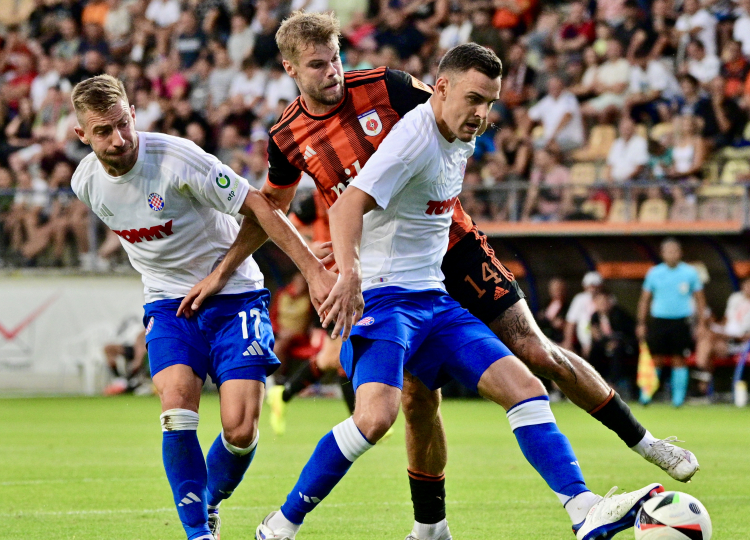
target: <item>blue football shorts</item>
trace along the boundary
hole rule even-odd
[[[262,289],[240,294],[215,295],[206,299],[197,313],[190,318],[175,316],[182,299],[165,299],[146,304],[143,322],[146,329],[146,339],[152,376],[169,366],[177,364],[189,365],[204,382],[208,374],[219,387],[224,381],[236,379],[265,381],[279,366],[280,362],[273,352],[274,338],[268,310],[270,295],[268,290]]]
[[[413,291],[394,286],[390,286],[364,291],[365,307],[363,318],[352,327],[351,338],[342,345],[341,364],[355,388],[367,382],[378,382],[402,388],[404,370],[421,380],[429,389],[436,390],[454,378],[469,389],[475,390],[482,375],[495,361],[513,354],[487,327],[442,290]],[[383,354],[384,348],[369,346],[370,341],[383,341],[391,343],[390,354]]]

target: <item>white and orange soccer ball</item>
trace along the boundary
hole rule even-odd
[[[636,540],[710,540],[712,533],[712,524],[708,513],[703,504],[694,497],[685,493],[672,491],[661,493],[645,502],[637,514],[634,528]]]

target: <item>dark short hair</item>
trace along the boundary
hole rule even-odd
[[[493,51],[475,43],[466,43],[455,47],[449,50],[444,56],[440,62],[437,73],[438,77],[447,72],[463,73],[473,69],[483,74],[492,79],[499,78],[502,74],[502,64],[499,58]]]

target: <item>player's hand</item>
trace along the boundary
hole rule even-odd
[[[354,273],[347,276],[340,275],[330,294],[326,300],[318,309],[318,313],[321,318],[323,328],[328,328],[329,323],[336,321],[330,337],[335,340],[341,333],[343,340],[347,340],[350,334],[353,323],[361,318],[364,310],[364,302],[361,291],[361,278]]]
[[[328,297],[337,280],[337,274],[321,267],[320,272],[316,274],[316,276],[308,280],[309,293],[314,309],[318,310]],[[320,261],[325,265],[325,259]]]
[[[221,291],[229,280],[229,276],[224,277],[218,272],[215,271],[195,285],[189,292],[182,301],[176,313],[178,317],[184,314],[186,318],[190,318],[193,314],[197,312],[205,299]]]
[[[338,271],[332,247],[332,242],[327,242],[323,243],[316,243],[311,246],[311,248],[314,254],[320,261],[326,269],[336,273],[338,273]]]

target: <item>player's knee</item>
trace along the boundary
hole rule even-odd
[[[363,414],[355,411],[354,417],[355,423],[363,435],[370,443],[374,443],[381,439],[391,427],[396,419],[398,410],[397,407],[394,411],[386,410],[371,411]]]
[[[184,409],[198,411],[199,395],[197,397],[192,388],[181,385],[174,385],[161,388],[157,387],[162,405],[163,410],[174,409]]]
[[[247,422],[237,425],[224,425],[223,430],[225,440],[230,444],[239,448],[248,448],[254,441],[258,433],[258,424],[257,419],[252,422]]]
[[[402,407],[405,419],[407,423],[419,423],[430,422],[434,420],[438,413],[440,402],[440,391],[431,391],[421,384],[405,384],[402,396]]]

